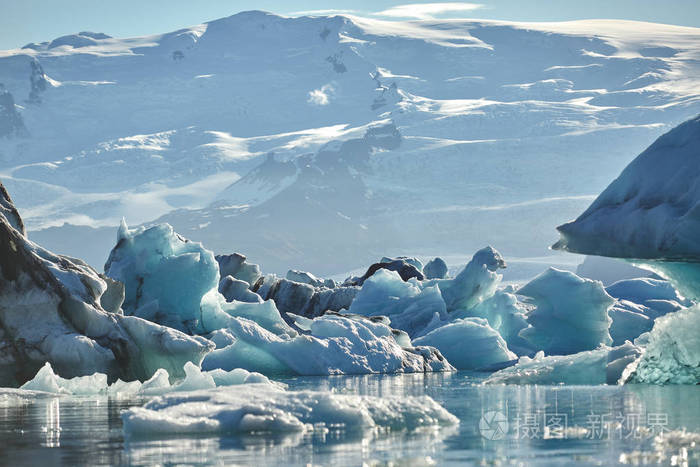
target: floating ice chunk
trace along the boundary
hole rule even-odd
[[[286,279],[291,281],[303,283],[311,285],[317,288],[323,287],[330,288],[336,288],[336,283],[331,279],[321,279],[308,272],[295,270],[289,270],[286,275]]]
[[[244,281],[236,279],[232,276],[229,275],[220,280],[218,289],[221,294],[225,297],[228,302],[237,301],[252,303],[262,303],[263,301],[261,297],[249,289],[249,284]]]
[[[596,348],[602,344],[610,345],[612,341],[608,329],[612,321],[608,314],[608,310],[616,301],[605,292],[601,282],[581,278],[570,272],[550,268],[518,290],[518,294],[531,298],[536,307],[526,318],[530,326],[520,332],[520,336],[529,342],[533,348],[544,351],[549,354],[565,355]]]
[[[640,354],[640,349],[629,342],[622,346],[614,348],[603,347],[570,355],[556,356],[545,356],[541,351],[533,358],[521,357],[516,365],[499,371],[491,375],[484,383],[491,384],[561,384],[580,385],[603,384],[617,384],[626,366],[633,362]]]
[[[184,367],[185,377],[183,381],[173,386],[172,391],[190,391],[202,389],[208,389],[216,387],[216,384],[214,378],[206,372],[202,372],[199,367],[195,366],[191,362],[187,362]]]
[[[506,343],[496,330],[491,328],[485,319],[477,318],[465,318],[452,321],[419,338],[413,340],[413,345],[431,346],[437,348],[448,360],[452,365],[461,370],[481,370],[500,368],[516,360],[518,356],[509,350]]]
[[[107,391],[107,378],[106,374],[96,373],[92,375],[65,379],[55,374],[49,362],[47,362],[37,373],[34,378],[21,386],[21,389],[27,390],[40,391],[58,394],[89,395],[103,393]]]
[[[443,259],[439,257],[437,257],[427,263],[423,268],[423,272],[427,280],[428,279],[442,279],[446,278],[448,271],[447,265]]]
[[[206,357],[202,364],[204,370],[242,368],[267,374],[296,374],[309,375],[449,371],[453,369],[440,353],[430,348],[402,348],[391,329],[385,324],[365,319],[355,319],[334,314],[328,314],[311,321],[310,335],[302,335],[292,338],[278,336],[245,319],[232,318],[227,327],[236,338],[233,344],[214,351]]]
[[[448,311],[467,310],[472,308],[487,298],[493,296],[502,278],[496,271],[507,266],[498,251],[489,246],[478,251],[467,265],[454,279],[440,281],[440,289]]]
[[[669,281],[650,278],[635,278],[616,282],[606,288],[607,293],[618,300],[626,300],[647,306],[653,305],[654,301],[670,301],[675,302],[683,306],[691,306],[690,302],[679,294]]]
[[[625,168],[622,172],[576,220],[558,227],[561,238],[554,247],[574,252],[623,258],[697,262],[700,258],[700,186],[697,182],[700,178],[700,115],[683,123],[660,137]]]
[[[50,363],[48,361],[37,373],[35,377],[21,386],[21,389],[39,391],[54,393],[58,394],[61,393],[61,388],[58,382],[58,376],[54,373]]]
[[[654,322],[654,318],[650,316],[650,310],[642,305],[624,300],[615,303],[613,307],[609,309],[608,313],[612,321],[609,331],[614,345],[620,345],[626,341],[633,341],[642,334],[649,331],[653,326]]]
[[[507,344],[509,349],[519,355],[530,354],[533,350],[530,344],[519,335],[520,331],[528,326],[526,318],[526,309],[518,301],[516,296],[504,290],[497,290],[494,295],[482,301],[472,308],[467,310],[458,310],[450,314],[450,319],[472,317],[477,317],[486,319],[489,325],[503,337]]]
[[[212,377],[217,387],[226,386],[232,386],[242,384],[251,384],[260,383],[283,387],[282,383],[274,382],[270,380],[265,376],[259,373],[254,372],[250,372],[241,368],[237,368],[230,371],[219,369],[212,370],[204,373]]]
[[[248,263],[245,256],[239,253],[235,253],[231,255],[220,255],[216,256],[216,261],[218,262],[221,277],[231,276],[235,278],[246,282],[251,286],[262,276],[259,265]]]
[[[618,299],[613,308],[609,309],[609,314],[613,321],[610,328],[610,333],[613,340],[613,345],[619,345],[628,340],[632,341],[645,332],[649,331],[652,327],[656,318],[691,305],[690,301],[681,297],[669,282],[650,278],[639,278],[620,281],[607,287],[606,291],[613,297]]]
[[[439,289],[437,285],[425,287],[415,281],[404,282],[397,272],[384,269],[380,269],[366,280],[350,307],[349,312],[367,316],[374,316],[383,315],[389,317],[392,327],[406,331],[411,336],[415,336],[427,326],[436,314],[442,321],[447,319],[445,304]]]
[[[413,430],[425,427],[450,426],[458,423],[458,419],[429,397],[362,396],[309,391],[291,392],[268,386],[247,385],[229,388],[225,391],[204,391],[159,397],[140,407],[133,408],[122,414],[124,434],[131,437],[193,433],[271,432],[308,431],[323,425],[349,431],[372,429],[395,430]]]
[[[12,204],[3,188],[0,201],[5,207],[0,213],[0,307],[0,356],[0,385],[15,386],[29,380],[44,363],[50,362],[54,371],[65,377],[80,376],[103,373],[112,378],[120,377],[126,379],[145,378],[160,366],[172,367],[174,372],[181,371],[185,361],[199,362],[212,345],[202,339],[192,338],[173,329],[169,329],[134,317],[124,317],[120,311],[122,288],[118,283],[101,275],[81,260],[53,254],[30,241],[8,221],[4,214]]]
[[[123,307],[126,314],[139,316],[193,334],[204,332],[201,322],[200,302],[205,293],[217,286],[219,281],[218,265],[212,252],[205,249],[200,243],[188,241],[174,232],[169,224],[161,224],[148,228],[141,227],[132,230],[122,226],[118,243],[112,251],[105,266],[105,273],[112,278],[125,283],[125,301]]]
[[[700,384],[700,306],[696,305],[661,317],[655,320],[653,329],[645,335],[645,348],[640,358],[626,369],[624,377],[625,382],[659,384]]]
[[[261,303],[229,302],[217,291],[219,282],[219,265],[211,252],[198,243],[188,241],[174,232],[171,226],[164,224],[152,227],[130,230],[123,225],[120,231],[120,241],[112,251],[105,268],[108,275],[125,283],[127,296],[124,305],[126,313],[135,315],[194,334],[202,334],[226,327],[227,316],[242,317],[254,320],[261,326],[277,334],[297,334],[282,320],[272,300]],[[205,323],[202,317],[205,309],[209,318]]]

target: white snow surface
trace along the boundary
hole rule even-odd
[[[357,267],[368,262],[372,240],[392,240],[401,254],[444,244],[443,254],[475,250],[486,237],[512,256],[535,257],[549,254],[545,247],[554,240],[550,227],[578,213],[634,155],[665,130],[700,111],[700,30],[640,22],[594,20],[553,23],[523,23],[465,20],[387,21],[349,16],[286,18],[263,12],[247,12],[168,33],[132,38],[72,35],[19,49],[0,51],[0,80],[14,97],[27,135],[0,139],[0,176],[13,194],[31,232],[53,227],[51,249],[80,257],[87,240],[71,242],[75,236],[99,242],[91,228],[116,226],[124,215],[134,224],[149,221],[184,208],[202,210],[179,217],[176,229],[220,252],[226,241],[240,240],[253,245],[248,253],[267,269],[281,274],[294,266],[326,275],[339,272],[339,264],[331,264],[332,253]],[[359,182],[350,199],[373,201],[348,214],[326,192],[350,175],[327,173],[328,187],[300,175],[309,155],[363,134],[370,126],[393,120],[402,136],[401,145],[371,153],[366,171],[352,174]],[[334,214],[330,221],[346,233],[343,243],[313,255],[301,232],[312,216],[276,216],[277,212],[298,213],[298,198],[288,195],[291,188],[305,189],[317,217],[326,211]],[[240,217],[246,213],[261,224],[255,233],[212,221],[221,216]],[[278,240],[275,227],[288,233],[278,246],[259,247],[260,235]],[[100,266],[105,253],[94,247],[86,260]],[[291,166],[264,166],[270,152],[279,163]],[[106,252],[110,240],[102,235],[99,246]],[[44,89],[32,88],[32,76]],[[262,220],[276,217],[276,227]]]

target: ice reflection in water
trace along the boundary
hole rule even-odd
[[[408,432],[346,432],[341,429],[317,430],[307,433],[207,436],[125,440],[121,428],[120,411],[145,400],[111,400],[106,398],[34,397],[0,392],[0,443],[3,463],[78,465],[130,464],[134,465],[177,464],[333,465],[382,464],[391,462],[401,464],[524,463],[528,465],[577,465],[629,463],[646,464],[675,462],[679,465],[699,465],[698,443],[700,430],[700,389],[696,386],[593,386],[483,386],[479,375],[444,374],[383,376],[307,377],[284,380],[291,388],[382,396],[386,395],[431,396],[462,421],[458,427]],[[508,426],[503,439],[492,439],[493,431],[484,431],[482,419],[489,411],[503,414]],[[565,417],[566,426],[547,426],[545,416],[554,414]],[[662,431],[665,437],[653,439],[654,430]],[[682,427],[687,428],[686,436],[675,432]]]

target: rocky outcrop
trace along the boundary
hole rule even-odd
[[[4,86],[0,83],[0,137],[20,136],[26,133],[26,129],[22,118],[15,105],[15,101],[13,96],[10,92],[6,90]]]

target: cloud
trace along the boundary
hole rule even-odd
[[[452,13],[461,13],[475,10],[485,7],[481,4],[460,2],[448,2],[444,3],[422,3],[398,5],[374,14],[373,15],[400,18],[433,19],[440,15]]]
[[[327,84],[318,89],[313,90],[308,93],[309,97],[307,102],[314,105],[324,106],[329,104],[331,98],[334,92],[334,88],[331,84]]]

